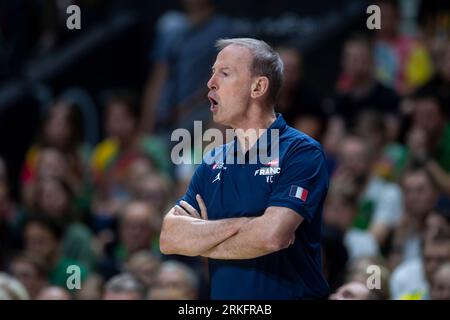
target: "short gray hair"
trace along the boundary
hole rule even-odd
[[[160,269],[160,272],[164,271],[169,273],[172,272],[180,271],[185,277],[185,279],[190,287],[190,289],[197,291],[199,286],[199,280],[195,272],[189,267],[183,263],[173,260],[169,260],[164,262],[163,262]]]
[[[124,273],[117,275],[112,278],[106,283],[105,287],[105,291],[117,293],[125,293],[134,292],[138,294],[142,298],[144,298],[146,289],[144,285],[132,275],[128,273]]]
[[[249,49],[253,57],[253,60],[250,69],[253,75],[264,76],[269,79],[269,98],[272,102],[276,102],[279,92],[284,80],[283,63],[278,53],[264,41],[251,38],[233,38],[229,39],[220,39],[216,41],[216,47],[219,52],[230,45],[242,46]]]

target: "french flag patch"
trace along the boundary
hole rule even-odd
[[[307,199],[308,194],[308,190],[298,186],[292,185],[290,191],[289,196],[294,197],[300,199],[305,202]]]

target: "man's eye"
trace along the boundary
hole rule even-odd
[[[225,76],[228,76],[228,73],[224,72],[221,73]]]

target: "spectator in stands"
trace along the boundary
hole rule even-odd
[[[92,168],[94,176],[95,186],[108,196],[116,198],[125,201],[129,200],[130,196],[126,186],[126,177],[127,171],[133,163],[144,157],[149,157],[155,170],[160,171],[167,171],[169,161],[167,157],[168,152],[163,144],[157,138],[143,135],[137,131],[138,111],[136,104],[136,97],[132,92],[124,90],[116,90],[108,99],[106,103],[105,118],[106,138],[96,146],[92,159]]]
[[[72,298],[69,292],[61,287],[57,286],[48,286],[44,288],[37,294],[36,300],[72,300]]]
[[[344,237],[345,235],[338,226],[332,225],[324,221],[324,224],[322,228],[322,240],[321,238],[322,255],[323,273],[330,287],[330,291],[333,292],[343,284],[348,260],[348,251],[344,243]]]
[[[433,276],[441,264],[450,261],[450,238],[445,238],[443,239],[429,240],[423,242],[423,257],[406,261],[398,266],[393,272],[390,281],[390,288],[392,299],[418,300],[423,299],[429,299],[430,295],[430,285]]]
[[[24,286],[16,279],[5,273],[0,272],[0,300],[28,300],[29,296]]]
[[[350,181],[344,181],[337,179],[333,179],[331,183],[325,204],[324,213],[324,223],[328,226],[335,226],[343,235],[343,243],[347,249],[349,262],[353,261],[361,257],[376,257],[379,253],[379,247],[377,242],[373,235],[368,230],[361,230],[354,227],[354,221],[358,212],[358,192],[355,185],[351,184]]]
[[[354,226],[363,230],[369,230],[376,240],[382,251],[387,242],[388,238],[393,229],[398,223],[401,215],[403,203],[401,191],[399,187],[394,183],[387,182],[372,173],[374,158],[372,151],[364,140],[355,136],[349,136],[341,141],[340,148],[340,153],[338,157],[338,166],[334,174],[333,178],[341,183],[348,183],[356,188],[358,203],[358,211],[353,223]]]
[[[154,167],[149,158],[145,157],[141,157],[132,163],[129,167],[127,171],[126,182],[127,187],[135,198],[138,193],[139,187],[142,180],[146,180],[143,177],[153,174],[157,172]]]
[[[282,113],[288,124],[309,135],[319,141],[325,129],[325,114],[322,108],[322,101],[318,94],[305,84],[303,80],[303,76],[302,57],[300,52],[295,46],[285,44],[281,46],[277,49],[284,66],[284,81],[280,93],[279,102],[275,110]]]
[[[395,231],[393,239],[393,248],[390,258],[390,267],[393,268],[400,262],[422,257],[421,248],[421,237],[425,223],[430,212],[437,204],[439,196],[439,191],[433,180],[425,170],[421,169],[411,169],[405,172],[402,181],[402,186],[404,197],[404,210],[399,224]]]
[[[169,33],[159,29],[152,58],[153,68],[146,86],[142,107],[143,113],[141,128],[145,131],[150,133],[155,131],[167,132],[174,127],[180,127],[184,123],[189,122],[193,119],[207,119],[209,114],[206,108],[209,104],[207,98],[207,89],[205,85],[210,75],[210,67],[213,63],[216,55],[214,43],[218,38],[224,38],[232,35],[232,23],[226,18],[216,13],[214,1],[208,0],[183,0],[181,2],[185,10],[185,18],[178,28],[173,29]]]
[[[63,153],[59,150],[53,147],[46,147],[41,149],[39,156],[37,160],[36,175],[36,180],[40,178],[54,177],[65,178],[68,180],[71,180],[71,174],[72,174],[69,170],[69,160],[65,158]]]
[[[126,176],[126,185],[132,198],[133,199],[147,202],[154,207],[160,213],[165,212],[167,207],[171,188],[171,179],[169,176],[154,169],[149,158],[140,158],[129,166]]]
[[[71,202],[73,197],[73,192],[67,182],[61,178],[51,177],[40,179],[37,183],[34,201],[33,211],[41,213],[54,218],[60,218],[62,222],[71,221],[75,212],[71,206]]]
[[[322,143],[326,156],[328,168],[331,176],[333,175],[336,169],[338,163],[338,158],[340,151],[340,143],[348,133],[346,128],[345,123],[342,117],[335,116],[331,116],[327,123],[327,128],[324,134],[322,139]]]
[[[339,288],[336,292],[330,295],[329,300],[370,300],[370,291],[364,283],[357,281],[351,281],[353,282],[346,283]]]
[[[447,115],[450,114],[450,41],[447,39],[444,44],[442,52],[437,59],[436,72],[432,79],[425,84],[422,89],[431,91],[436,93],[442,99]]]
[[[36,299],[38,294],[48,283],[48,272],[43,261],[42,261],[36,256],[24,253],[17,256],[13,258],[10,264],[9,268],[11,275],[21,282],[25,287],[31,299]]]
[[[446,262],[441,264],[435,272],[432,279],[431,283],[430,298],[433,300],[450,300],[450,262]]]
[[[93,273],[88,276],[81,284],[81,289],[77,290],[73,293],[75,300],[101,300],[103,293],[104,280],[102,276],[98,274]]]
[[[103,295],[103,300],[141,300],[145,299],[145,288],[134,276],[124,273],[126,274],[120,274],[114,277],[107,282],[105,286],[105,291]]]
[[[196,274],[187,266],[179,262],[173,261],[166,261],[161,265],[154,284],[150,289],[148,293],[148,300],[195,300],[198,296],[198,279]]]
[[[169,189],[170,185],[168,181],[162,176],[154,173],[145,176],[141,179],[137,190],[136,199],[149,202],[159,213],[166,212],[167,207],[169,198]]]
[[[128,257],[142,249],[155,249],[155,245],[157,246],[158,241],[157,237],[161,227],[161,216],[155,209],[147,203],[136,201],[137,202],[132,202],[125,207],[123,215],[120,220],[120,236],[121,242],[124,247],[125,252]]]
[[[382,300],[386,300],[390,298],[389,283],[390,272],[382,258],[378,257],[362,257],[352,262],[348,267],[347,282],[358,281],[366,285],[370,290],[371,299]]]
[[[378,4],[382,13],[381,18],[382,29],[376,30],[376,39],[374,49],[376,78],[385,85],[396,90],[398,94],[403,95],[410,93],[416,88],[422,85],[432,77],[433,70],[432,61],[425,47],[415,39],[406,35],[401,34],[399,28],[400,19],[397,1],[393,0],[378,0]]]
[[[348,129],[352,129],[360,112],[367,110],[374,110],[381,113],[386,117],[394,117],[398,110],[399,98],[393,90],[378,82],[375,77],[374,64],[374,59],[372,51],[372,43],[370,39],[365,36],[360,34],[356,34],[349,38],[344,45],[342,59],[342,69],[337,86],[337,94],[334,99],[334,112],[343,118]]]
[[[158,271],[161,263],[160,258],[154,254],[148,251],[139,251],[132,255],[127,262],[126,267],[127,272],[135,276],[141,283],[145,285],[147,289],[153,285]]]
[[[388,122],[385,116],[380,112],[373,110],[366,110],[359,113],[354,130],[355,133],[366,141],[374,156],[373,173],[385,180],[395,182],[400,178],[405,168],[407,162],[408,154],[406,147],[396,142],[396,139],[392,140],[393,136],[397,136],[397,133],[388,133]]]
[[[86,226],[73,205],[74,194],[70,187],[70,185],[60,178],[46,178],[37,180],[34,210],[35,214],[44,215],[55,219],[64,227],[63,246],[63,255],[68,258],[78,261],[90,270],[94,270],[96,263],[96,258],[91,244],[92,240],[92,234],[88,227]]]
[[[450,261],[450,238],[446,237],[444,238],[439,238],[429,241],[425,241],[424,254],[424,265],[425,277],[430,285],[432,277],[435,274],[441,264]]]
[[[424,228],[422,237],[425,241],[432,240],[436,240],[441,239],[450,238],[450,207],[436,207],[428,214],[424,224]]]
[[[24,251],[35,256],[46,263],[45,267],[49,270],[49,276],[48,280],[50,284],[65,287],[68,275],[66,272],[70,265],[80,266],[81,278],[82,281],[88,274],[86,267],[77,261],[66,257],[62,254],[62,245],[63,229],[59,223],[50,217],[41,215],[29,217],[25,223],[23,231]]]
[[[408,146],[410,150],[410,157],[411,165],[418,166],[423,166],[436,182],[441,190],[448,195],[450,195],[450,122],[444,108],[444,101],[435,93],[426,89],[418,92],[415,96],[415,105],[412,122],[412,127],[409,133],[408,142]]]
[[[83,143],[83,121],[81,112],[75,104],[59,99],[50,108],[42,124],[38,139],[27,152],[21,176],[21,180],[23,187],[23,200],[26,207],[30,206],[29,200],[32,199],[33,186],[38,177],[38,165],[41,161],[41,171],[50,170],[58,172],[66,171],[72,188],[80,200],[87,196],[85,193],[88,183],[89,185],[88,163],[90,155],[90,148],[87,144]],[[40,155],[43,149],[49,147],[58,150],[61,154],[57,155],[53,152],[46,153],[42,159]],[[53,170],[48,167],[51,164],[58,164]],[[70,167],[67,170],[62,168],[66,166]]]
[[[142,250],[149,250],[159,254],[158,239],[161,226],[161,215],[152,206],[145,202],[139,201],[133,201],[126,205],[119,219],[119,240],[114,246],[106,248],[106,255],[102,262],[102,270],[107,278],[118,273],[124,269],[126,261],[134,254]]]
[[[106,131],[106,138],[97,145],[93,154],[91,165],[95,183],[95,191],[91,207],[93,215],[92,223],[94,232],[98,234],[99,246],[104,246],[111,238],[111,234],[114,230],[118,215],[123,209],[127,202],[136,197],[136,185],[143,180],[143,176],[152,173],[167,172],[169,163],[166,147],[155,137],[145,136],[137,131],[138,113],[135,94],[128,90],[115,90],[107,99],[105,106],[104,126]],[[164,197],[160,197],[157,201],[161,201]]]

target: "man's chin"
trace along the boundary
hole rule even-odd
[[[212,119],[214,122],[215,123],[220,125],[224,127],[231,127],[229,119],[229,117],[224,116],[216,111],[212,115]]]
[[[212,117],[214,122],[218,124],[223,124],[222,121],[223,119],[219,116],[217,112],[213,113]]]

